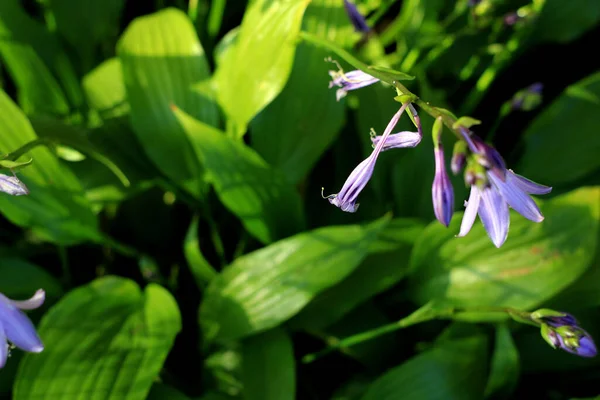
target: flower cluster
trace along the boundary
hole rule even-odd
[[[23,301],[18,301],[12,300],[0,293],[0,368],[4,367],[10,350],[9,342],[13,345],[25,351],[36,353],[43,351],[44,347],[37,333],[33,324],[21,310],[30,310],[38,308],[45,302],[45,291],[40,289],[30,299]]]
[[[597,352],[595,344],[591,336],[583,329],[579,325],[578,321],[570,314],[547,309],[541,309],[531,313],[531,319],[540,325],[541,329],[541,335],[548,344],[554,348],[559,348],[567,352],[583,357],[592,357],[596,356]]]

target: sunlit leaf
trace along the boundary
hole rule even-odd
[[[366,226],[341,226],[327,227],[304,233],[282,240],[264,248],[248,254],[237,259],[212,281],[208,288],[200,310],[200,321],[207,339],[234,339],[277,326],[298,312],[317,294],[341,281],[358,266],[367,253],[370,246],[387,223],[387,219],[383,219]]]
[[[94,399],[145,399],[181,327],[179,311],[175,300],[164,288],[151,283],[143,292],[133,281],[116,277],[105,277],[70,292],[45,315],[39,327],[39,334],[45,345],[45,350],[39,354],[29,354],[23,359],[14,387],[14,399],[52,398],[59,399],[78,399],[85,393],[94,393]]]
[[[228,119],[228,131],[234,136],[239,137],[243,135],[250,120],[277,96],[285,84],[291,71],[302,17],[309,1],[305,0],[257,0],[250,3],[246,12],[234,46],[228,50],[225,57],[221,57],[219,66],[214,77],[217,98]]]

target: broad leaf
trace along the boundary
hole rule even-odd
[[[228,119],[228,133],[240,138],[245,132],[247,125],[251,119],[277,96],[285,84],[291,71],[302,17],[309,1],[305,0],[257,0],[250,3],[247,9],[234,45],[221,59],[213,81],[215,86],[218,100]]]
[[[533,39],[537,42],[556,42],[565,43],[576,39],[587,31],[592,29],[600,20],[600,3],[595,0],[572,0],[568,1],[556,0],[545,0],[541,13],[536,19],[534,31],[532,35]]]
[[[85,76],[82,83],[89,106],[98,112],[103,119],[120,117],[129,113],[129,105],[126,98],[126,91],[123,80],[123,76],[121,62],[119,58],[111,58],[101,64]]]
[[[300,198],[294,187],[290,185],[279,172],[269,167],[258,154],[240,141],[227,137],[220,131],[192,118],[180,110],[175,108],[174,114],[190,139],[207,172],[207,179],[212,183],[219,198],[226,207],[241,219],[246,229],[261,242],[266,243],[289,236],[302,230],[304,226],[304,217],[302,211]]]
[[[410,251],[415,240],[424,229],[424,224],[417,220],[401,219],[395,219],[390,222],[370,248],[370,254],[354,272],[338,284],[315,297],[301,312],[290,321],[291,326],[296,329],[315,330],[320,330],[335,322],[357,306],[377,294],[384,291],[399,282],[407,274],[409,263]]]
[[[486,338],[482,336],[477,336],[466,339],[446,341],[390,370],[374,382],[361,400],[393,400],[397,399],[410,400],[432,400],[469,399],[478,400],[483,397],[485,381],[487,351],[486,346]]]
[[[117,50],[121,63],[128,99],[131,109],[131,122],[135,132],[146,153],[156,166],[172,180],[181,184],[194,195],[200,196],[202,191],[202,169],[185,133],[177,122],[169,107],[176,105],[200,120],[214,126],[218,120],[217,109],[211,100],[192,88],[194,84],[206,79],[210,76],[206,58],[191,21],[183,12],[175,9],[167,9],[151,15],[140,17],[133,21],[120,39]]]
[[[27,196],[13,197],[2,193],[0,197],[0,211],[12,222],[20,226],[33,228],[42,238],[65,244],[69,244],[87,240],[97,240],[99,236],[96,217],[93,213],[88,202],[84,199],[82,189],[77,179],[65,166],[61,165],[57,159],[47,148],[38,146],[24,155],[18,160],[33,159],[33,163],[20,173],[19,177],[28,187],[31,193]],[[14,151],[28,143],[38,139],[28,120],[4,92],[0,90],[0,148],[3,153]]]
[[[383,219],[364,227],[355,225],[327,227],[300,234],[280,241],[264,248],[248,254],[237,259],[212,281],[208,288],[200,310],[200,322],[207,340],[221,340],[238,338],[277,326],[298,312],[317,294],[341,281],[357,267],[368,252],[369,247],[376,239],[378,234],[386,225],[388,219]]]
[[[296,182],[303,178],[335,138],[342,125],[344,118],[344,104],[336,101],[335,91],[328,88],[329,77],[328,70],[338,68],[324,61],[330,53],[309,43],[300,43],[297,49],[293,67],[290,77],[282,93],[253,120],[250,127],[253,147],[272,165],[279,167],[292,182]],[[316,0],[311,2],[306,11],[303,21],[303,29],[320,36],[337,42],[348,43],[352,34],[353,28],[344,9],[342,0]]]
[[[31,297],[36,290],[40,289],[44,289],[48,298],[56,298],[62,294],[63,290],[57,279],[43,269],[22,259],[9,257],[2,257],[0,260],[0,275],[2,278],[0,281],[0,292],[6,296],[13,299],[25,299]]]
[[[423,304],[434,299],[457,306],[494,306],[498,307],[509,306],[521,309],[533,308],[562,290],[583,274],[590,265],[598,245],[598,234],[600,214],[600,187],[580,189],[555,198],[542,204],[545,220],[537,225],[515,213],[511,213],[511,228],[506,243],[498,250],[492,245],[481,224],[477,222],[466,238],[455,238],[461,218],[456,216],[448,229],[435,222],[427,228],[414,248],[411,263],[413,269],[410,279],[410,295],[416,302]]]
[[[487,398],[491,397],[495,399],[504,398],[509,398],[515,388],[518,381],[520,371],[519,354],[512,338],[511,333],[506,324],[498,324],[496,330],[494,350],[491,363],[490,374],[488,379],[485,393]]]
[[[242,381],[244,385],[244,399],[251,400],[292,400],[296,399],[295,378],[295,363],[292,343],[290,338],[283,330],[276,328],[248,338],[242,342]]]
[[[43,319],[39,328],[39,334],[45,345],[45,350],[39,354],[28,354],[21,364],[14,388],[14,400],[38,398],[69,399],[80,399],[83,393],[94,393],[94,399],[145,399],[182,325],[176,301],[164,288],[151,283],[143,292],[133,281],[116,277],[105,277],[72,291],[53,307]]]
[[[518,168],[518,172],[533,180],[548,185],[565,185],[600,169],[600,137],[597,133],[600,122],[600,72],[598,72],[571,86],[535,119],[524,134],[525,150]]]

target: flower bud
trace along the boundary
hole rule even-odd
[[[435,157],[435,175],[432,187],[432,198],[435,216],[443,225],[448,226],[452,218],[454,206],[454,197],[453,188],[445,168],[445,164],[443,148],[442,148],[441,144],[434,149]]]
[[[451,161],[451,169],[454,175],[458,175],[462,171],[465,166],[466,162],[466,154],[467,146],[464,141],[457,141],[454,146],[453,153]]]

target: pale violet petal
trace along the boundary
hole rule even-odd
[[[394,148],[412,148],[417,146],[421,142],[422,136],[417,132],[403,131],[396,133],[390,134],[386,140],[382,149],[384,151]],[[382,136],[378,135],[371,138],[373,145],[377,145],[381,141]]]
[[[550,193],[552,191],[552,187],[547,186],[536,183],[520,175],[516,174],[510,169],[507,173],[513,177],[514,177],[514,183],[522,190],[529,194],[542,195]]]
[[[30,299],[22,301],[10,300],[12,304],[19,308],[23,310],[30,310],[39,308],[43,304],[45,300],[45,291],[42,289],[38,289],[35,293]]]
[[[509,227],[509,213],[508,206],[500,194],[494,188],[490,187],[484,189],[481,194],[481,202],[478,213],[484,227],[495,246],[499,248],[506,241]]]
[[[492,183],[498,190],[504,201],[510,205],[513,209],[526,218],[534,222],[541,222],[544,218],[537,205],[532,198],[515,183],[516,181],[512,174],[507,173],[505,182],[504,182],[494,174],[488,174],[488,177]]]
[[[464,237],[471,229],[477,215],[478,209],[480,205],[481,194],[477,186],[472,186],[469,198],[466,207],[459,232],[458,237]]]
[[[4,330],[1,319],[0,320],[0,369],[4,367],[6,363],[8,355],[8,350],[9,352],[8,345],[6,335],[4,331]]]
[[[12,304],[11,300],[0,293],[0,317],[6,336],[11,343],[25,351],[40,353],[44,348],[34,326],[27,316],[22,311]]]

